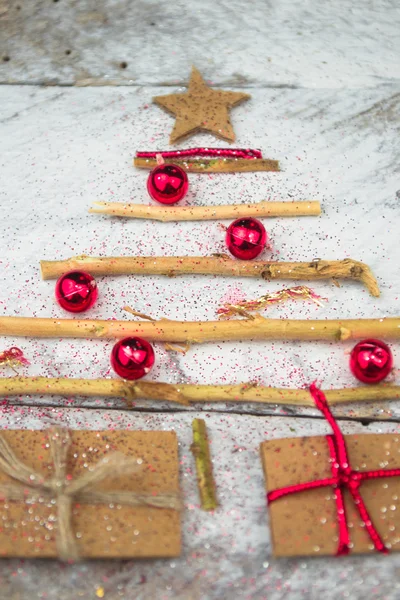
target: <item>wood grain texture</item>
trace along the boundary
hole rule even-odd
[[[193,63],[211,83],[231,89],[240,86],[261,87],[347,87],[375,86],[378,82],[389,83],[400,76],[396,43],[398,28],[397,4],[395,0],[384,0],[356,5],[350,0],[338,0],[333,7],[328,1],[311,7],[300,0],[262,1],[253,2],[247,11],[239,0],[203,1],[200,7],[191,7],[183,0],[167,4],[160,1],[99,0],[94,4],[89,0],[58,2],[43,0],[16,3],[12,0],[1,0],[0,15],[3,55],[11,59],[0,64],[2,82],[65,83],[84,86],[165,84],[172,87],[186,85]],[[155,56],[166,56],[168,60],[155,60]]]
[[[190,176],[190,205],[254,203],[270,197],[277,200],[318,198],[324,206],[323,219],[269,219],[266,224],[274,249],[265,260],[305,261],[313,258],[354,256],[372,266],[383,296],[372,301],[360,285],[334,286],[320,281],[312,285],[317,293],[330,298],[325,307],[285,304],[267,311],[270,318],[367,318],[398,313],[399,268],[397,223],[400,217],[398,194],[400,94],[397,40],[398,10],[395,0],[380,0],[358,6],[350,0],[313,4],[290,0],[253,3],[246,13],[238,2],[168,3],[115,0],[57,2],[1,0],[0,5],[0,82],[14,84],[0,87],[0,147],[2,163],[0,250],[0,314],[61,318],[62,314],[52,300],[53,282],[41,283],[37,260],[77,255],[202,255],[224,252],[223,234],[216,223],[159,223],[87,215],[92,200],[147,204],[146,175],[131,166],[136,149],[166,149],[173,119],[148,103],[153,96],[183,91],[194,63],[214,87],[250,92],[252,99],[231,114],[239,146],[259,148],[280,162],[281,172]],[[1,594],[8,600],[31,600],[33,593],[47,600],[92,600],[99,589],[106,600],[165,598],[274,600],[315,598],[398,598],[400,556],[337,559],[272,560],[258,443],[267,439],[328,433],[314,409],[296,407],[294,419],[290,407],[242,405],[241,412],[255,412],[258,416],[230,414],[231,407],[206,404],[197,416],[205,418],[213,440],[214,468],[222,507],[213,516],[199,512],[189,425],[195,413],[170,412],[169,404],[136,400],[135,411],[127,412],[117,400],[41,396],[14,398],[2,407],[2,427],[37,427],[57,423],[79,428],[176,429],[180,443],[181,479],[187,503],[184,515],[183,555],[179,561],[122,563],[100,562],[60,568],[52,562],[0,560]],[[183,357],[169,353],[159,344],[152,379],[174,383],[242,383],[255,380],[265,385],[303,387],[318,377],[326,389],[354,386],[347,364],[351,344],[265,342],[198,345]],[[90,317],[120,319],[125,304],[158,318],[211,320],[225,300],[252,298],[280,288],[281,283],[235,279],[188,277],[172,280],[156,276],[147,279],[132,275],[125,278],[100,278],[100,298]],[[108,378],[110,345],[103,341],[18,339],[3,338],[4,348],[19,344],[32,363],[25,375]],[[400,403],[371,402],[364,417],[400,420]],[[398,431],[398,423],[377,423],[366,426],[344,423],[345,433]],[[356,418],[361,405],[335,408],[336,414]],[[213,137],[202,134],[195,138],[196,145],[213,145]],[[400,346],[392,344],[397,366]]]

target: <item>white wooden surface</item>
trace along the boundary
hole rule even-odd
[[[114,84],[145,85],[173,85],[187,80],[190,67],[194,62],[213,82],[253,87],[302,86],[313,88],[374,86],[381,83],[389,83],[400,76],[398,56],[398,32],[399,6],[395,0],[367,0],[361,3],[345,0],[315,2],[296,0],[249,0],[245,3],[234,0],[200,0],[194,4],[179,0],[167,3],[157,0],[130,2],[126,0],[35,0],[28,2],[9,0],[0,0],[0,23],[4,26],[2,56],[11,59],[4,63],[2,80],[8,82],[94,85]]]
[[[147,173],[132,168],[132,157],[136,149],[166,148],[172,118],[149,103],[153,93],[162,93],[163,88],[38,88],[27,86],[10,86],[2,89],[5,100],[1,142],[5,173],[1,193],[4,229],[1,241],[2,264],[0,294],[2,315],[65,316],[53,299],[54,281],[40,281],[39,259],[66,258],[75,255],[205,255],[224,251],[224,234],[218,222],[161,223],[88,215],[88,207],[96,199],[149,203],[145,185]],[[398,244],[397,221],[399,217],[397,162],[398,142],[396,94],[400,88],[383,86],[375,89],[327,91],[291,90],[252,90],[253,99],[233,113],[240,145],[261,147],[267,155],[281,160],[282,172],[190,176],[192,204],[245,202],[271,198],[320,199],[324,214],[319,218],[265,220],[274,250],[265,256],[285,260],[339,259],[349,257],[367,262],[376,273],[383,293],[380,299],[371,298],[360,284],[345,281],[340,289],[329,282],[318,282],[312,287],[329,301],[321,308],[307,302],[271,306],[265,314],[273,317],[320,318],[391,316],[400,315],[397,290],[400,272],[396,256]],[[253,381],[283,387],[302,387],[317,378],[327,387],[340,387],[356,383],[348,370],[348,352],[353,344],[256,342],[195,345],[185,356],[168,354],[160,344],[157,348],[157,363],[150,378],[168,382],[224,383]],[[124,304],[157,318],[188,319],[214,319],[218,308],[226,298],[258,298],[262,293],[297,283],[196,276],[177,278],[129,276],[99,279],[100,299],[90,316],[102,318],[132,318],[122,310]],[[109,357],[111,341],[8,339],[6,345],[19,344],[33,359],[29,374],[93,377],[110,376]],[[338,414],[391,417],[399,415],[398,403],[379,405],[349,406],[338,409]],[[287,414],[287,408],[242,406],[260,414]],[[70,399],[81,406],[108,406],[109,402]],[[215,144],[210,135],[197,136],[196,144]],[[316,415],[316,410],[304,409],[297,413]]]
[[[254,1],[245,6],[235,1],[186,3],[106,1],[16,3],[0,0],[0,59],[0,93],[1,218],[0,237],[0,315],[63,316],[53,300],[53,282],[41,282],[37,261],[81,254],[202,255],[223,251],[223,234],[217,222],[166,224],[87,215],[88,206],[96,199],[147,203],[146,173],[133,170],[131,158],[137,149],[167,149],[172,119],[151,103],[151,98],[185,82],[193,62],[212,83],[250,91],[254,99],[232,112],[238,146],[262,148],[264,155],[282,161],[280,174],[190,175],[190,203],[201,204],[256,201],[267,198],[320,199],[324,208],[320,219],[265,219],[273,246],[272,259],[293,260],[352,257],[367,262],[376,273],[383,294],[379,300],[370,298],[360,285],[346,283],[339,289],[323,281],[312,287],[329,301],[322,309],[306,304],[286,304],[269,309],[268,316],[303,318],[367,317],[400,314],[398,295],[400,264],[398,259],[400,64],[395,38],[399,25],[399,7],[393,0],[356,4],[347,0],[332,3]],[[328,431],[315,410],[268,406],[241,406],[242,415],[225,404],[200,407],[209,427],[221,507],[213,516],[199,511],[190,445],[190,424],[200,406],[189,414],[166,404],[138,403],[134,412],[122,411],[123,404],[94,398],[15,397],[2,407],[2,427],[43,427],[56,422],[75,428],[176,428],[180,440],[182,487],[187,508],[183,516],[184,550],[180,560],[112,563],[97,562],[63,567],[54,562],[0,561],[0,599],[96,599],[100,587],[106,599],[207,599],[398,598],[398,557],[272,560],[262,471],[257,447],[264,438],[317,434]],[[326,388],[355,385],[348,368],[349,344],[273,343],[195,345],[185,357],[172,355],[157,347],[157,364],[149,378],[162,381],[224,383],[256,380],[266,385],[300,387],[317,378]],[[243,297],[253,298],[286,284],[220,278],[188,277],[176,279],[135,277],[99,278],[100,299],[90,316],[106,318],[130,318],[120,310],[127,304],[154,317],[212,319],[224,299]],[[17,344],[33,362],[23,373],[75,377],[112,377],[109,368],[110,342],[90,340],[41,340],[2,338],[0,349]],[[354,419],[362,415],[373,422],[367,428],[356,421],[344,423],[345,432],[398,431],[399,402],[338,408],[337,415]],[[203,134],[187,142],[185,146],[222,144]],[[400,359],[399,346],[393,343],[396,367]]]

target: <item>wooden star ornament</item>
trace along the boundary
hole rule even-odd
[[[180,93],[154,97],[152,101],[172,114],[177,118],[170,136],[170,144],[175,143],[185,137],[191,136],[201,131],[205,131],[230,142],[235,141],[235,135],[230,120],[229,109],[250,98],[248,94],[237,92],[214,90],[207,85],[197,69],[193,66],[187,93]]]

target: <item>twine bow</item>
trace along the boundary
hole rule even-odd
[[[71,440],[68,430],[53,427],[49,432],[50,452],[54,468],[54,475],[47,479],[19,460],[5,439],[0,434],[0,469],[15,481],[0,483],[0,497],[7,500],[34,503],[39,501],[56,499],[57,523],[56,541],[58,557],[64,561],[80,559],[71,523],[72,503],[97,504],[115,503],[130,506],[145,506],[180,510],[180,502],[177,494],[140,494],[126,490],[104,491],[93,489],[95,485],[109,477],[131,474],[141,470],[137,458],[127,457],[117,451],[103,458],[92,468],[79,477],[69,479],[66,472],[68,451],[71,445]]]

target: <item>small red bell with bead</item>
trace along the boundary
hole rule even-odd
[[[252,260],[261,254],[267,243],[268,237],[265,229],[262,223],[258,220],[254,218],[240,218],[231,223],[226,232],[226,244],[229,251],[232,255],[241,260]]]
[[[154,351],[151,345],[144,339],[137,337],[127,337],[117,342],[114,346],[111,353],[111,365],[114,371],[121,377],[128,380],[136,380],[141,378],[147,374],[153,367],[155,359]]]
[[[82,271],[71,271],[61,276],[56,283],[55,292],[55,296],[58,303],[64,310],[75,313],[84,312],[93,306],[97,299],[98,295],[98,291],[96,282],[90,274]]]
[[[182,168],[177,165],[163,163],[154,168],[149,174],[147,182],[147,189],[152,199],[162,204],[174,204],[180,201],[187,193],[189,184],[187,174]]]
[[[360,381],[369,384],[376,384],[386,378],[391,371],[393,366],[393,359],[391,351],[388,345],[379,340],[373,339],[368,339],[358,343],[353,349],[350,356],[350,368],[355,377]]]

